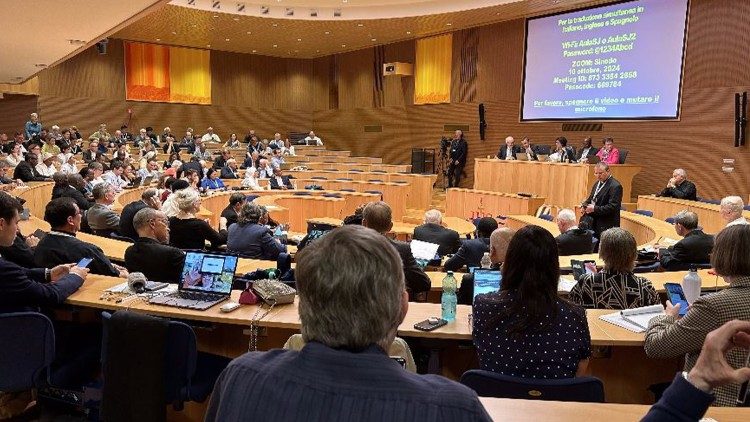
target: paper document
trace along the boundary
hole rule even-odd
[[[558,288],[558,292],[563,292],[570,293],[570,292],[577,283],[577,281],[571,276],[563,276],[559,278]]]
[[[439,245],[432,243],[416,240],[412,240],[410,244],[411,246],[411,252],[415,259],[430,260],[435,259]]]
[[[600,316],[600,319],[628,330],[637,333],[645,332],[648,326],[649,321],[656,316],[664,314],[664,308],[661,304],[619,311],[614,313]]]

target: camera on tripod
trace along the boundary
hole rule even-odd
[[[452,138],[442,137],[440,143],[440,151],[441,153],[445,153],[449,148],[452,141]]]

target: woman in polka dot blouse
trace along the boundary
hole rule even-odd
[[[559,276],[558,251],[554,237],[546,230],[538,226],[530,225],[519,230],[510,241],[502,272],[502,283],[500,291],[481,295],[476,298],[473,310],[473,335],[479,358],[481,369],[516,377],[541,379],[568,378],[584,374],[591,352],[591,343],[585,312],[582,308],[559,297],[557,291]]]

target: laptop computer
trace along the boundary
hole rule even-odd
[[[140,185],[142,186],[146,186],[146,187],[150,186],[154,178],[155,177],[151,175],[146,177],[142,180]]]
[[[516,154],[516,157],[518,161],[528,161],[528,157],[527,153],[524,152],[520,152]]]
[[[479,294],[483,294],[500,291],[502,275],[501,270],[496,270],[477,268],[473,271],[474,279],[474,301]]]
[[[141,185],[142,177],[138,176],[136,176],[131,183],[130,183],[122,188],[127,189],[131,189],[137,187],[138,187]]]
[[[187,252],[180,282],[178,286],[178,291],[168,295],[151,298],[148,303],[191,309],[204,310],[230,298],[233,278],[238,264],[238,257],[230,255],[220,255],[201,252]]]

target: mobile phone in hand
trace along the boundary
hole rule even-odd
[[[665,283],[665,287],[669,300],[673,306],[679,303],[680,305],[679,315],[683,316],[687,313],[688,307],[688,303],[685,296],[681,285],[676,283]]]
[[[86,268],[92,261],[92,259],[90,258],[83,258],[75,265],[82,268]]]

